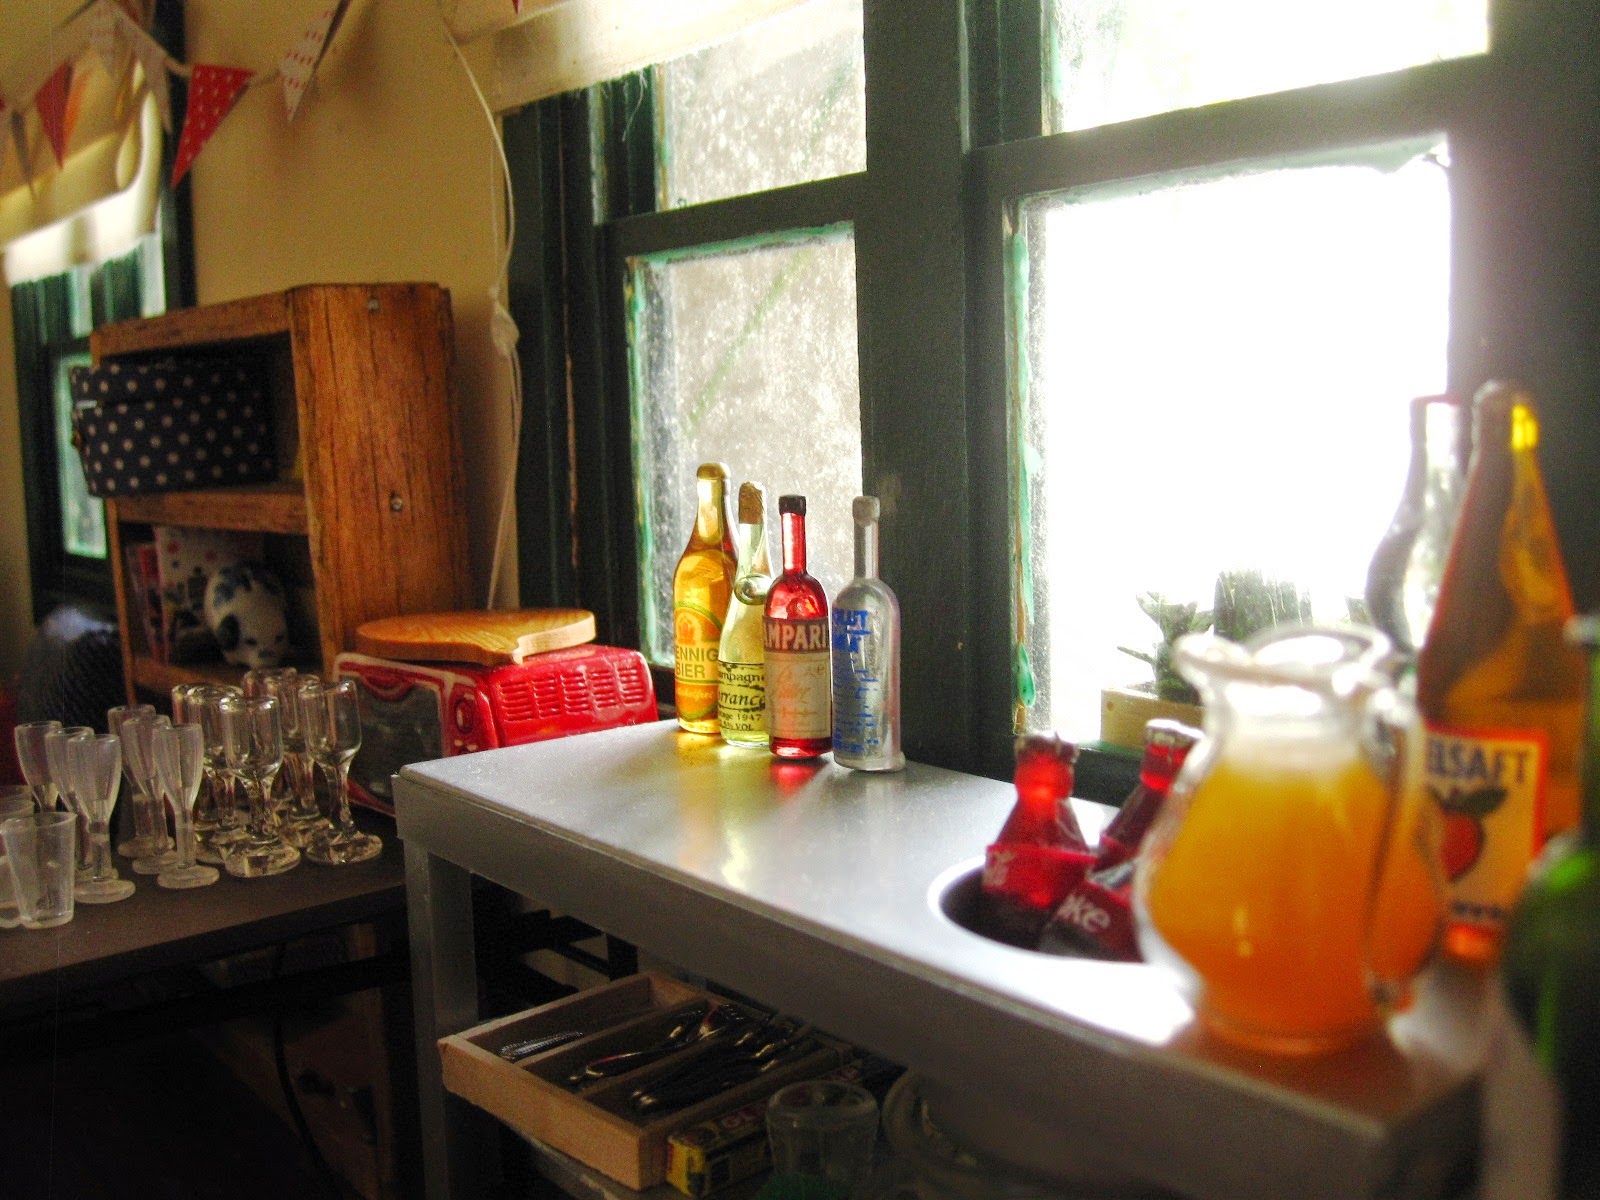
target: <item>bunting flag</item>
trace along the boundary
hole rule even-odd
[[[128,47],[120,26],[120,20],[125,15],[120,7],[111,0],[99,0],[90,11],[90,25],[89,38],[107,73],[114,79],[119,79]]]
[[[197,156],[236,103],[241,92],[256,72],[246,69],[195,63],[190,77],[187,110],[176,153],[171,183],[175,188],[187,172]]]
[[[25,119],[22,110],[13,110],[10,115],[11,138],[21,170],[30,192],[30,196],[35,195],[35,188],[30,157],[27,152]]]
[[[169,135],[172,131],[172,117],[168,57],[160,45],[150,34],[130,19],[125,20],[123,27],[134,55],[140,63],[146,82],[156,102],[164,127]]]
[[[302,100],[348,7],[349,0],[333,0],[312,25],[305,29],[296,43],[279,60],[278,65],[288,120],[293,121]]]
[[[34,102],[43,129],[50,143],[58,165],[64,164],[69,133],[67,108],[74,66],[69,62],[63,62],[51,75],[35,95]]]
[[[3,174],[5,164],[10,144],[10,140],[0,136],[0,174]],[[10,125],[9,119],[6,114],[7,105],[3,97],[0,97],[0,120],[3,120],[5,125]]]

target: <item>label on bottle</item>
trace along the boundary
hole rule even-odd
[[[697,720],[716,719],[718,699],[718,650],[721,633],[721,622],[707,610],[691,604],[678,604],[674,609],[675,702],[680,720]]]
[[[826,617],[799,620],[771,618],[764,619],[765,672],[769,731],[774,738],[829,738],[831,734],[831,691],[828,622]]]
[[[1427,721],[1423,779],[1443,818],[1441,856],[1451,889],[1452,920],[1494,932],[1501,930],[1524,884],[1538,844],[1538,831],[1543,828],[1545,785],[1548,759],[1546,739],[1539,731],[1523,729],[1470,729]]]
[[[834,607],[831,613],[832,633],[832,681],[834,706],[832,735],[835,751],[857,759],[873,758],[883,753],[883,740],[887,730],[888,679],[884,678],[882,640],[871,627],[871,614],[865,610]]]
[[[718,717],[722,733],[728,740],[736,740],[740,737],[765,739],[767,735],[765,663],[740,663],[721,661],[718,688]]]

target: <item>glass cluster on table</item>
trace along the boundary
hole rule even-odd
[[[126,796],[132,833],[114,847],[135,874],[153,875],[163,889],[192,889],[216,883],[222,870],[241,879],[261,878],[289,872],[306,859],[326,866],[363,862],[382,853],[382,838],[356,828],[349,805],[348,768],[361,743],[360,701],[353,681],[329,683],[284,667],[246,671],[239,686],[192,682],[172,688],[170,718],[148,704],[116,706],[107,711],[106,733],[53,720],[25,722],[15,729],[16,746],[27,787],[0,792],[0,927],[47,928],[71,920],[75,903],[110,903],[132,896],[136,884],[120,874],[113,854],[111,820],[119,795]],[[325,781],[326,808],[318,798],[318,768]]]

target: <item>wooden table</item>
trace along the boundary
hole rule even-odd
[[[356,923],[399,919],[405,904],[402,848],[391,824],[365,817],[385,839],[384,854],[370,862],[335,868],[306,863],[280,876],[245,881],[223,873],[217,884],[201,889],[171,891],[158,887],[153,877],[133,875],[127,860],[117,859],[119,873],[138,882],[133,897],[108,905],[77,904],[73,921],[50,930],[0,929],[0,1053],[26,1051],[29,1026],[42,1019],[58,1026],[64,1015],[109,988],[173,968],[193,966]],[[403,944],[378,956],[235,988],[216,988],[194,995],[156,998],[143,1006],[83,1018],[80,1036],[108,1042],[169,1027],[225,1019],[294,997],[337,995],[403,979],[406,972]]]

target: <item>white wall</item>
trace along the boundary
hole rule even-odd
[[[511,467],[508,369],[495,353],[489,336],[490,294],[499,266],[491,226],[499,184],[491,155],[494,135],[448,42],[434,0],[355,0],[293,125],[286,120],[281,90],[274,84],[248,89],[192,168],[196,289],[203,304],[314,282],[433,281],[451,290],[457,334],[456,388],[465,457],[474,593],[484,604],[501,486]],[[327,0],[187,0],[187,61],[246,67],[264,74],[322,10]],[[0,676],[10,676],[31,631],[9,308],[0,298]],[[80,0],[0,0],[0,55],[12,54],[55,13],[73,12]],[[499,589],[500,604],[515,597],[514,555],[508,554]],[[484,70],[484,47],[467,47],[468,59]]]

